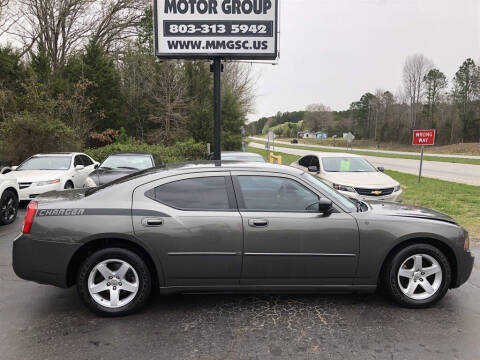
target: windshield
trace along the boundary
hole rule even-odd
[[[230,160],[233,161],[240,161],[259,162],[265,162],[264,158],[260,156],[248,155],[222,155],[221,158],[221,160],[226,161]]]
[[[375,172],[378,170],[369,163],[369,162],[362,158],[352,157],[327,157],[322,159],[323,169],[328,172]]]
[[[100,166],[101,169],[125,169],[142,170],[147,169],[153,167],[152,159],[150,155],[112,155],[107,158]]]
[[[67,170],[70,168],[71,160],[71,156],[35,156],[24,161],[20,166],[16,168],[17,171],[32,170]]]
[[[357,207],[354,202],[347,198],[342,195],[334,189],[322,182],[322,181],[311,175],[303,172],[302,176],[308,181],[318,188],[325,194],[333,201],[338,203],[342,205],[346,209],[351,212],[357,211]]]

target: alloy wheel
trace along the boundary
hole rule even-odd
[[[435,294],[439,289],[442,283],[443,274],[442,269],[438,261],[432,256],[425,254],[416,254],[409,257],[403,262],[399,268],[397,277],[400,290],[409,298],[415,300],[424,300],[429,298]]]
[[[88,280],[88,290],[94,301],[103,306],[109,308],[116,308],[124,306],[130,303],[135,297],[139,289],[139,278],[137,273],[133,267],[124,260],[114,259],[109,259],[101,262],[94,266],[89,275]]]
[[[15,218],[17,211],[16,203],[15,199],[13,195],[7,195],[4,201],[0,206],[0,214],[2,218],[5,223],[9,223]]]

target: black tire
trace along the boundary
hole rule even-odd
[[[78,292],[82,300],[89,309],[100,315],[108,317],[129,315],[138,311],[146,304],[150,296],[152,285],[152,277],[148,267],[142,258],[135,253],[129,250],[121,248],[107,248],[98,251],[90,255],[83,263],[78,271],[76,284]],[[127,304],[121,307],[113,308],[103,306],[96,302],[90,294],[88,287],[88,280],[90,273],[98,263],[110,259],[116,259],[123,260],[133,267],[138,275],[139,285],[138,291],[134,298]]]
[[[386,265],[384,269],[383,280],[383,287],[389,297],[399,305],[410,308],[422,308],[431,306],[443,298],[448,290],[452,280],[451,266],[447,258],[443,252],[434,246],[427,244],[420,243],[407,246],[399,250]],[[398,277],[398,273],[402,264],[410,257],[418,254],[425,254],[430,256],[438,262],[442,271],[442,280],[437,290],[429,297],[425,299],[412,299],[403,292],[400,287]]]
[[[65,190],[69,190],[74,189],[74,185],[70,180],[66,182],[64,186],[64,188]]]
[[[6,225],[10,224],[14,222],[17,216],[19,204],[18,195],[17,197],[16,193],[10,190],[6,190],[1,194],[0,201],[0,225]]]

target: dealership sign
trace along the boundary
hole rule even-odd
[[[434,145],[435,141],[435,130],[414,130],[413,133],[413,139],[412,144],[417,146],[422,145]]]
[[[208,58],[221,57],[227,59],[254,59],[273,60],[277,58],[277,40],[278,0],[154,0],[155,55],[161,58]]]

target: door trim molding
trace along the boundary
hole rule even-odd
[[[354,254],[350,254],[332,253],[253,253],[247,252],[249,253],[244,253],[245,256],[310,256],[331,257],[355,257],[358,255]]]
[[[169,252],[168,255],[175,256],[226,256],[239,256],[243,254],[240,252]]]

